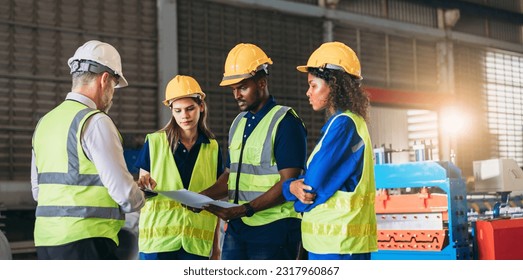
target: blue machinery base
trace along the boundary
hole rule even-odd
[[[381,250],[371,254],[371,259],[380,260],[443,260],[472,259],[471,241],[469,241],[467,213],[466,186],[462,178],[460,170],[450,162],[422,161],[424,162],[416,162],[396,164],[389,164],[375,165],[376,189],[396,189],[432,187],[436,187],[447,194],[448,206],[448,241],[445,247],[440,251],[419,251],[397,250]]]

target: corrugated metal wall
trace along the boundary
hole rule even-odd
[[[521,11],[521,0],[461,0],[464,1],[484,5],[505,10],[514,11]]]
[[[467,127],[467,131],[463,131],[458,137],[457,163],[465,174],[472,175],[472,161],[477,160],[490,158],[492,145],[497,145],[490,136],[487,129],[488,123],[486,116],[486,102],[484,96],[485,70],[484,59],[484,49],[476,47],[464,45],[454,45],[455,71],[455,85],[458,104],[461,104],[464,112],[470,117],[470,122]]]
[[[34,127],[41,116],[61,102],[70,88],[70,78],[66,61],[80,44],[90,39],[100,39],[115,45],[122,55],[124,72],[132,86],[118,90],[110,113],[124,135],[142,135],[160,127],[156,113],[158,102],[157,70],[157,31],[156,1],[122,0],[67,1],[55,0],[0,0],[0,101],[5,105],[0,108],[0,180],[27,180],[29,176],[31,138]],[[201,0],[178,0],[178,21],[179,73],[195,76],[209,96],[211,127],[218,136],[221,144],[225,149],[228,128],[238,109],[228,89],[219,87],[227,52],[238,42],[250,42],[260,45],[274,61],[270,77],[270,91],[280,103],[294,107],[307,125],[309,132],[309,149],[311,149],[324,122],[324,115],[312,112],[305,96],[306,80],[294,67],[305,62],[312,51],[321,44],[324,32],[322,18],[301,17],[271,10],[260,10],[238,5],[233,1],[227,4]],[[357,28],[342,22],[334,22],[334,39],[347,43],[356,50],[362,62],[365,85],[375,87],[413,92],[438,92],[441,88],[438,66],[437,42],[379,30]],[[496,143],[481,144],[476,139],[489,139],[485,116],[486,104],[482,98],[484,82],[484,58],[488,47],[456,45],[454,52],[456,95],[459,101],[477,108],[472,131],[460,144],[458,159],[466,174],[472,160],[491,156],[488,146]],[[338,10],[362,14],[430,27],[437,27],[437,9],[423,6],[415,1],[391,0],[340,0]],[[510,42],[521,43],[521,26],[462,13],[455,30]],[[469,0],[474,2],[512,11],[521,11],[520,1],[512,0],[497,1]],[[318,5],[317,0],[290,0],[311,5]],[[140,137],[128,139],[127,143],[142,141]]]
[[[438,76],[436,42],[424,41],[411,38],[390,35],[385,32],[380,32],[357,29],[339,23],[334,29],[335,39],[344,42],[357,51],[361,62],[365,86],[407,91],[422,94],[428,92],[437,93],[440,89],[440,80]],[[371,107],[370,128],[372,132],[371,137],[374,145],[379,147],[384,144],[388,149],[391,144],[393,150],[398,150],[412,149],[414,143],[429,142],[435,146],[433,159],[438,159],[438,129],[434,126],[435,122],[429,123],[423,120],[428,116],[435,116],[435,112],[428,112],[422,117],[418,114],[410,114],[408,110],[400,109],[394,111],[387,108]],[[407,152],[393,153],[392,158],[394,163],[414,160],[414,151]],[[405,123],[398,122],[398,114],[404,117]],[[398,138],[403,138],[403,141],[398,141]],[[423,123],[419,126],[421,118]]]
[[[154,130],[156,126],[157,57],[156,52],[156,1],[144,1],[100,0],[92,1],[70,0],[66,1],[54,0],[0,0],[0,101],[3,105],[0,109],[0,180],[28,180],[31,158],[31,137],[38,119],[62,101],[71,88],[71,81],[67,64],[67,60],[81,44],[90,39],[97,39],[113,44],[120,52],[123,62],[123,71],[130,84],[127,88],[117,90],[110,114],[122,133]]]
[[[523,120],[519,109],[511,113],[506,113],[521,106],[521,97],[519,93],[523,90],[521,65],[523,60],[523,54],[511,53],[486,47],[474,46],[460,43],[454,45],[454,57],[455,89],[458,105],[461,105],[469,120],[467,131],[463,131],[458,137],[458,152],[457,162],[464,175],[472,175],[472,161],[501,157],[508,157],[516,159],[521,167],[523,160],[523,153],[521,141],[521,129]],[[509,23],[489,20],[472,15],[462,14],[456,29],[463,32],[494,38],[505,41],[521,43],[522,27]],[[468,1],[517,12],[521,10],[520,1],[516,0],[490,1],[480,0],[470,0]],[[489,73],[498,73],[498,79],[489,78]],[[493,55],[498,57],[495,62],[489,61]]]
[[[456,93],[458,104],[462,106],[462,112],[470,121],[465,131],[460,134],[458,140],[458,163],[464,174],[472,175],[472,161],[493,158],[512,158],[523,166],[523,138],[522,134],[523,118],[521,110],[523,102],[521,95],[523,91],[523,71],[521,71],[523,63],[523,54],[512,53],[503,51],[462,44],[456,44],[454,48]]]
[[[408,135],[408,119],[407,110],[398,108],[372,107],[370,114],[370,123],[368,127],[374,147],[383,147],[387,149],[391,149],[395,151],[391,154],[391,158],[392,163],[396,163],[409,162],[411,153],[408,150],[410,146],[409,139],[404,136]]]
[[[344,42],[353,48],[358,54],[361,61],[362,69],[362,74],[365,80],[365,85],[393,89],[428,92],[438,92],[439,82],[437,62],[436,42],[424,41],[399,36],[389,35],[384,32],[380,32],[356,29],[342,24],[337,24],[334,29],[335,39]]]
[[[217,136],[222,147],[226,152],[227,134],[231,123],[235,116],[239,113],[239,109],[228,87],[222,88],[219,84],[223,76],[224,63],[229,50],[240,42],[256,44],[264,50],[273,61],[273,65],[269,69],[269,91],[276,99],[278,103],[293,107],[301,117],[307,126],[309,134],[308,141],[309,153],[318,137],[320,129],[325,120],[323,114],[313,113],[305,94],[307,87],[306,75],[297,71],[295,67],[306,62],[310,53],[322,43],[322,22],[318,20],[287,15],[276,12],[237,7],[204,1],[186,0],[179,0],[178,4],[179,60],[179,74],[192,75],[200,82],[203,89],[207,94],[210,116],[210,124],[211,128]]]
[[[433,27],[437,27],[437,14],[435,13],[435,9],[424,6],[420,3],[415,3],[407,1],[397,0],[339,0],[338,9],[351,12],[373,16],[380,17],[421,25]]]
[[[437,42],[427,41],[387,34],[387,30],[380,31],[357,29],[339,23],[335,28],[335,39],[343,41],[356,49],[362,62],[362,69],[366,85],[390,89],[406,90],[412,92],[439,92],[442,86],[438,70]],[[456,99],[469,120],[467,132],[463,131],[458,135],[457,163],[465,176],[472,175],[472,161],[510,155],[518,160],[522,157],[520,145],[510,144],[520,137],[519,131],[505,132],[495,135],[489,132],[489,125],[496,127],[519,123],[512,117],[508,120],[506,115],[501,119],[492,117],[500,114],[490,114],[491,120],[487,119],[486,113],[497,110],[487,104],[486,95],[487,82],[485,76],[487,71],[486,60],[487,47],[456,44],[453,53],[455,68],[450,70],[454,75]],[[415,3],[398,0],[345,1],[341,0],[339,9],[428,26],[437,27],[437,10],[433,8],[424,8]],[[521,26],[462,12],[455,30],[463,32],[488,37],[509,42],[521,42]],[[518,1],[491,1],[479,3],[512,11],[520,10]],[[371,121],[387,122],[389,127],[396,127],[398,131],[402,131],[402,126],[394,122],[394,118],[383,118],[387,111],[380,108],[374,108],[375,116],[380,115],[380,119]],[[504,93],[498,93],[504,96],[502,107],[511,107],[511,102],[521,102],[516,98],[509,100]],[[428,140],[414,137],[418,133],[409,130],[410,146],[414,140]],[[438,127],[432,127],[433,131],[423,132],[436,135],[433,144],[437,144]],[[384,137],[374,137],[380,140]],[[427,112],[434,116],[434,112]],[[506,64],[512,63],[506,60]]]

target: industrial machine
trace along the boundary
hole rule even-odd
[[[467,213],[466,187],[461,175],[461,171],[451,162],[421,161],[416,162],[393,164],[375,164],[375,172],[377,192],[375,205],[378,227],[378,252],[372,253],[371,258],[380,260],[389,259],[400,259],[415,260],[419,259],[438,260],[472,259],[471,243],[469,239]]]
[[[480,161],[473,161],[474,183],[474,192],[502,192],[523,191],[523,172],[514,159],[492,159]]]
[[[474,258],[492,260],[496,259],[509,260],[523,260],[523,201],[521,193],[523,189],[523,172],[514,159],[490,159],[486,160],[473,162],[474,180],[474,187],[468,194],[470,204],[469,217],[474,244]]]
[[[32,197],[30,181],[0,181],[0,230],[8,241],[9,256],[15,259],[33,259],[36,254],[33,239],[34,217],[34,210],[37,204]]]
[[[10,246],[8,241],[2,231],[0,231],[0,260],[8,260],[12,259],[12,256]]]
[[[32,196],[30,182],[16,182],[0,181],[0,260],[5,259],[36,259],[36,251],[33,239],[36,203]],[[120,245],[115,253],[119,259],[129,259],[133,260],[138,258],[138,232],[137,225],[138,213],[126,214],[126,223],[119,233]]]
[[[476,247],[475,252],[475,258],[483,260],[523,260],[523,218],[499,218],[497,219],[478,220],[475,224]]]
[[[2,222],[5,218],[0,211],[0,260],[5,260],[10,259],[12,258],[11,251],[7,238],[5,237],[4,230],[5,224]],[[1,211],[1,203],[0,205],[0,209]]]
[[[473,162],[474,181],[473,189],[469,190],[469,194],[471,205],[471,214],[475,212],[479,218],[498,218],[502,217],[509,218],[523,217],[523,212],[521,195],[523,192],[523,171],[514,159],[488,159],[490,160],[476,161]]]
[[[452,163],[454,155],[451,150],[451,162],[432,161],[432,144],[422,141],[414,143],[413,149],[403,150],[388,148],[384,145],[374,149],[375,161],[375,172],[377,193],[375,203],[378,227],[378,252],[372,254],[371,259],[523,259],[523,171],[514,159],[492,159],[473,162],[474,177],[468,178],[466,185],[459,169]],[[392,163],[392,152],[412,151],[417,162],[403,163]]]

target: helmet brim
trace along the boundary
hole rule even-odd
[[[117,86],[114,88],[120,88],[127,87],[128,85],[128,83],[124,76],[119,76],[119,82]]]
[[[169,107],[171,103],[177,100],[185,98],[198,98],[198,97],[202,99],[203,101],[205,98],[206,94],[202,92],[200,93],[196,93],[188,95],[172,98],[173,99],[164,100],[163,103],[165,106]]]
[[[308,67],[307,65],[303,65],[301,66],[297,66],[296,69],[301,72],[306,73],[308,72]]]
[[[233,85],[239,83],[245,79],[246,78],[238,78],[234,79],[222,80],[219,85],[222,86],[228,86]]]

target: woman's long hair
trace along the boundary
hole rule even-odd
[[[326,81],[331,90],[328,99],[329,105],[333,107],[334,109],[343,111],[348,110],[362,117],[367,121],[369,117],[369,109],[370,103],[368,94],[361,88],[361,82],[349,74],[343,71],[327,69],[321,69],[309,67],[308,72],[317,77]]]
[[[177,149],[180,138],[181,133],[180,132],[181,129],[177,123],[176,120],[172,114],[172,103],[169,107],[171,108],[171,118],[167,125],[158,131],[165,131],[170,147],[173,152]],[[210,139],[215,139],[216,137],[209,128],[207,123],[208,113],[206,102],[200,98],[196,97],[188,97],[195,101],[199,106],[203,106],[204,110],[201,112],[200,117],[198,121],[198,133],[202,133]]]

